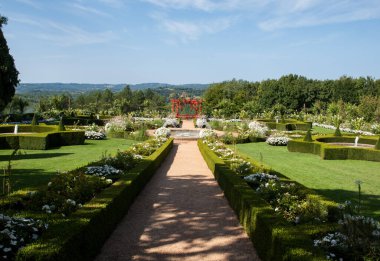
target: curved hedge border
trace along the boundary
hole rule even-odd
[[[4,134],[7,133],[13,133],[14,129],[14,125],[5,125],[0,127],[0,149],[13,149],[17,148],[24,149],[41,150],[45,150],[54,147],[64,146],[71,145],[80,145],[84,144],[85,138],[84,131],[58,131],[57,126],[51,126],[39,125],[35,126],[29,125],[18,125],[18,132],[34,132],[30,134]]]
[[[354,143],[355,137],[351,136],[343,136],[339,137],[331,136],[319,136],[312,142],[308,142],[301,140],[290,140],[287,147],[290,152],[312,153],[321,156],[322,159],[331,160],[346,160],[344,159],[359,160],[376,161],[380,162],[380,151],[373,148],[350,147],[328,144],[335,142],[350,143]],[[377,141],[377,137],[360,137],[359,142],[361,143],[375,145]]]
[[[121,178],[99,194],[93,199],[68,217],[66,218],[56,215],[55,218],[49,221],[49,229],[43,233],[42,238],[32,244],[28,245],[17,253],[16,260],[92,260],[99,252],[106,239],[113,231],[117,224],[125,215],[136,197],[148,182],[170,151],[173,146],[173,139],[169,139],[165,144],[151,155],[146,158],[126,175]],[[43,218],[44,216],[34,214],[35,218]],[[24,213],[24,216],[30,216],[34,213]]]
[[[287,119],[283,122],[282,123],[280,119],[278,123],[277,124],[275,120],[269,119],[257,119],[257,121],[265,123],[270,129],[276,129],[282,131],[289,131],[296,130],[307,131],[312,128],[312,122],[305,122],[291,119]]]
[[[241,178],[230,170],[224,162],[200,140],[198,140],[198,146],[208,166],[214,175],[231,206],[237,215],[240,222],[253,243],[258,254],[262,260],[326,260],[323,252],[313,247],[313,239],[322,234],[333,229],[333,225],[329,224],[321,224],[315,225],[309,224],[293,225],[287,222],[272,209],[270,205],[266,202]],[[332,220],[337,213],[337,204],[326,200],[305,187],[309,197],[313,197],[318,199],[328,206],[329,212],[329,216]],[[268,169],[267,172],[277,175],[286,180],[284,176]],[[251,160],[252,163],[257,165],[257,162]]]

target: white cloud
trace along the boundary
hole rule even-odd
[[[186,43],[190,41],[198,40],[202,35],[213,34],[223,31],[229,28],[234,22],[235,18],[224,18],[205,21],[180,21],[176,20],[168,19],[162,16],[157,15],[153,16],[160,24],[161,28],[174,35],[179,38],[181,42]]]
[[[41,6],[37,1],[29,0],[16,0],[17,2],[30,6],[34,8],[39,9],[41,8]]]
[[[226,10],[232,10],[249,4],[262,5],[263,2],[267,2],[268,0],[237,0],[141,0],[164,8],[179,9],[184,9],[188,8],[201,10],[203,11]]]
[[[110,42],[116,38],[112,31],[96,32],[90,32],[83,29],[77,26],[68,25],[64,24],[60,24],[53,22],[46,23],[50,32],[49,34],[45,32],[37,35],[39,38],[53,42],[58,45],[64,46],[83,45],[87,45],[103,43]]]
[[[258,23],[259,28],[266,31],[272,31],[285,28],[294,28],[316,26],[321,25],[343,23],[376,19],[380,19],[380,4],[378,1],[370,0],[363,0],[359,1],[349,0],[337,0],[333,2],[325,0],[294,0],[290,2],[288,1],[282,0],[282,4],[274,6],[274,11],[269,14],[268,18],[259,20]]]
[[[99,0],[99,2],[100,2],[114,8],[118,8],[123,6],[124,4],[125,3],[121,0]]]
[[[71,3],[73,4],[69,4],[70,8],[74,8],[74,9],[84,13],[92,14],[94,15],[106,17],[110,17],[110,15],[109,14],[99,10],[98,9],[87,6],[81,4],[75,3]]]

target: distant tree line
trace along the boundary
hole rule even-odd
[[[239,115],[242,110],[252,115],[276,108],[283,108],[288,112],[294,112],[304,110],[311,112],[318,113],[325,111],[334,104],[342,106],[342,104],[353,107],[358,111],[358,115],[369,109],[364,107],[371,106],[371,112],[367,116],[367,120],[374,120],[376,112],[380,117],[380,79],[376,80],[370,77],[351,78],[353,77],[343,76],[336,80],[315,80],[294,74],[290,74],[277,79],[270,79],[259,82],[252,82],[241,80],[232,80],[213,84],[204,92],[205,106],[205,112],[209,115],[214,116],[231,117]]]
[[[114,93],[109,89],[93,91],[87,92],[79,95],[74,98],[69,94],[63,94],[44,97],[40,98],[35,110],[41,113],[51,111],[72,111],[76,110],[84,113],[91,114],[114,115],[126,114],[131,112],[158,111],[166,110],[167,105],[164,97],[160,95],[153,90],[149,89],[132,91],[129,86],[125,86],[125,88],[119,92]]]

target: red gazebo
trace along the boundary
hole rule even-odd
[[[185,118],[183,119],[198,118],[202,113],[202,99],[178,98],[180,99],[171,99],[172,109],[172,113],[175,113],[177,118]]]

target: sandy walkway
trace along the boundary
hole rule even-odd
[[[209,260],[258,260],[251,242],[239,224],[237,219],[227,202],[202,157],[195,141],[183,141],[176,144],[168,157],[152,179],[133,204],[129,212],[120,223],[103,247],[101,253],[96,260]]]

